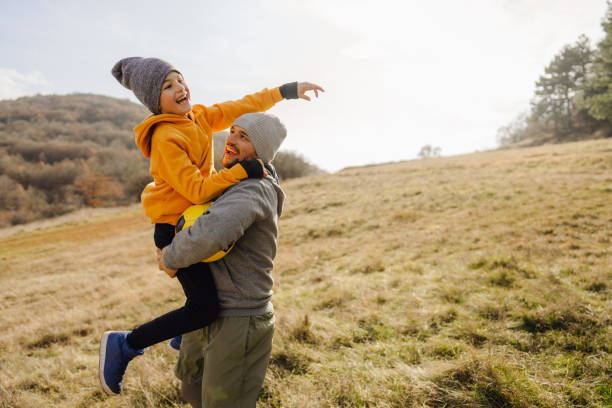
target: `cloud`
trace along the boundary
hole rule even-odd
[[[48,92],[51,87],[51,83],[38,71],[33,71],[29,73],[21,73],[13,69],[0,68],[0,99],[12,99],[22,96]]]

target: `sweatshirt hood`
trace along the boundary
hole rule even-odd
[[[282,214],[283,206],[285,198],[285,194],[280,185],[277,179],[269,175],[268,175],[266,179],[270,181],[274,187],[276,191],[277,195],[277,214],[279,218]]]
[[[172,114],[159,114],[157,115],[153,114],[147,117],[144,121],[134,128],[136,144],[146,158],[150,158],[151,154],[151,139],[156,126],[161,123],[169,123],[179,125],[193,123],[190,112],[188,117]]]
[[[267,162],[263,164],[268,174],[267,180],[271,181],[276,191],[278,200],[277,203],[277,214],[280,218],[282,212],[285,196],[285,194],[280,185],[279,179],[275,168],[271,162]]]

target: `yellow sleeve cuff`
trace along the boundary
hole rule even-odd
[[[276,103],[282,100],[284,100],[280,91],[280,87],[276,87],[271,90],[273,99],[274,102]]]

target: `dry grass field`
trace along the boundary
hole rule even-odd
[[[350,169],[331,175],[291,180],[284,185],[289,197],[280,224],[279,251],[274,273],[277,328],[271,362],[258,407],[612,407],[612,139],[515,150],[506,150]],[[126,329],[180,305],[184,298],[177,283],[155,268],[151,227],[138,206],[126,208],[84,211],[58,219],[0,231],[0,407],[184,407],[172,369],[176,356],[164,345],[154,346],[130,365],[123,395],[109,398],[99,388],[97,377],[98,341],[104,329]]]

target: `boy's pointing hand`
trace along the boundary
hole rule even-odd
[[[298,82],[298,97],[305,100],[309,101],[311,100],[310,96],[306,95],[307,90],[308,91],[314,91],[315,95],[315,97],[318,97],[318,92],[325,92],[325,90],[320,86],[319,85],[308,82]]]

